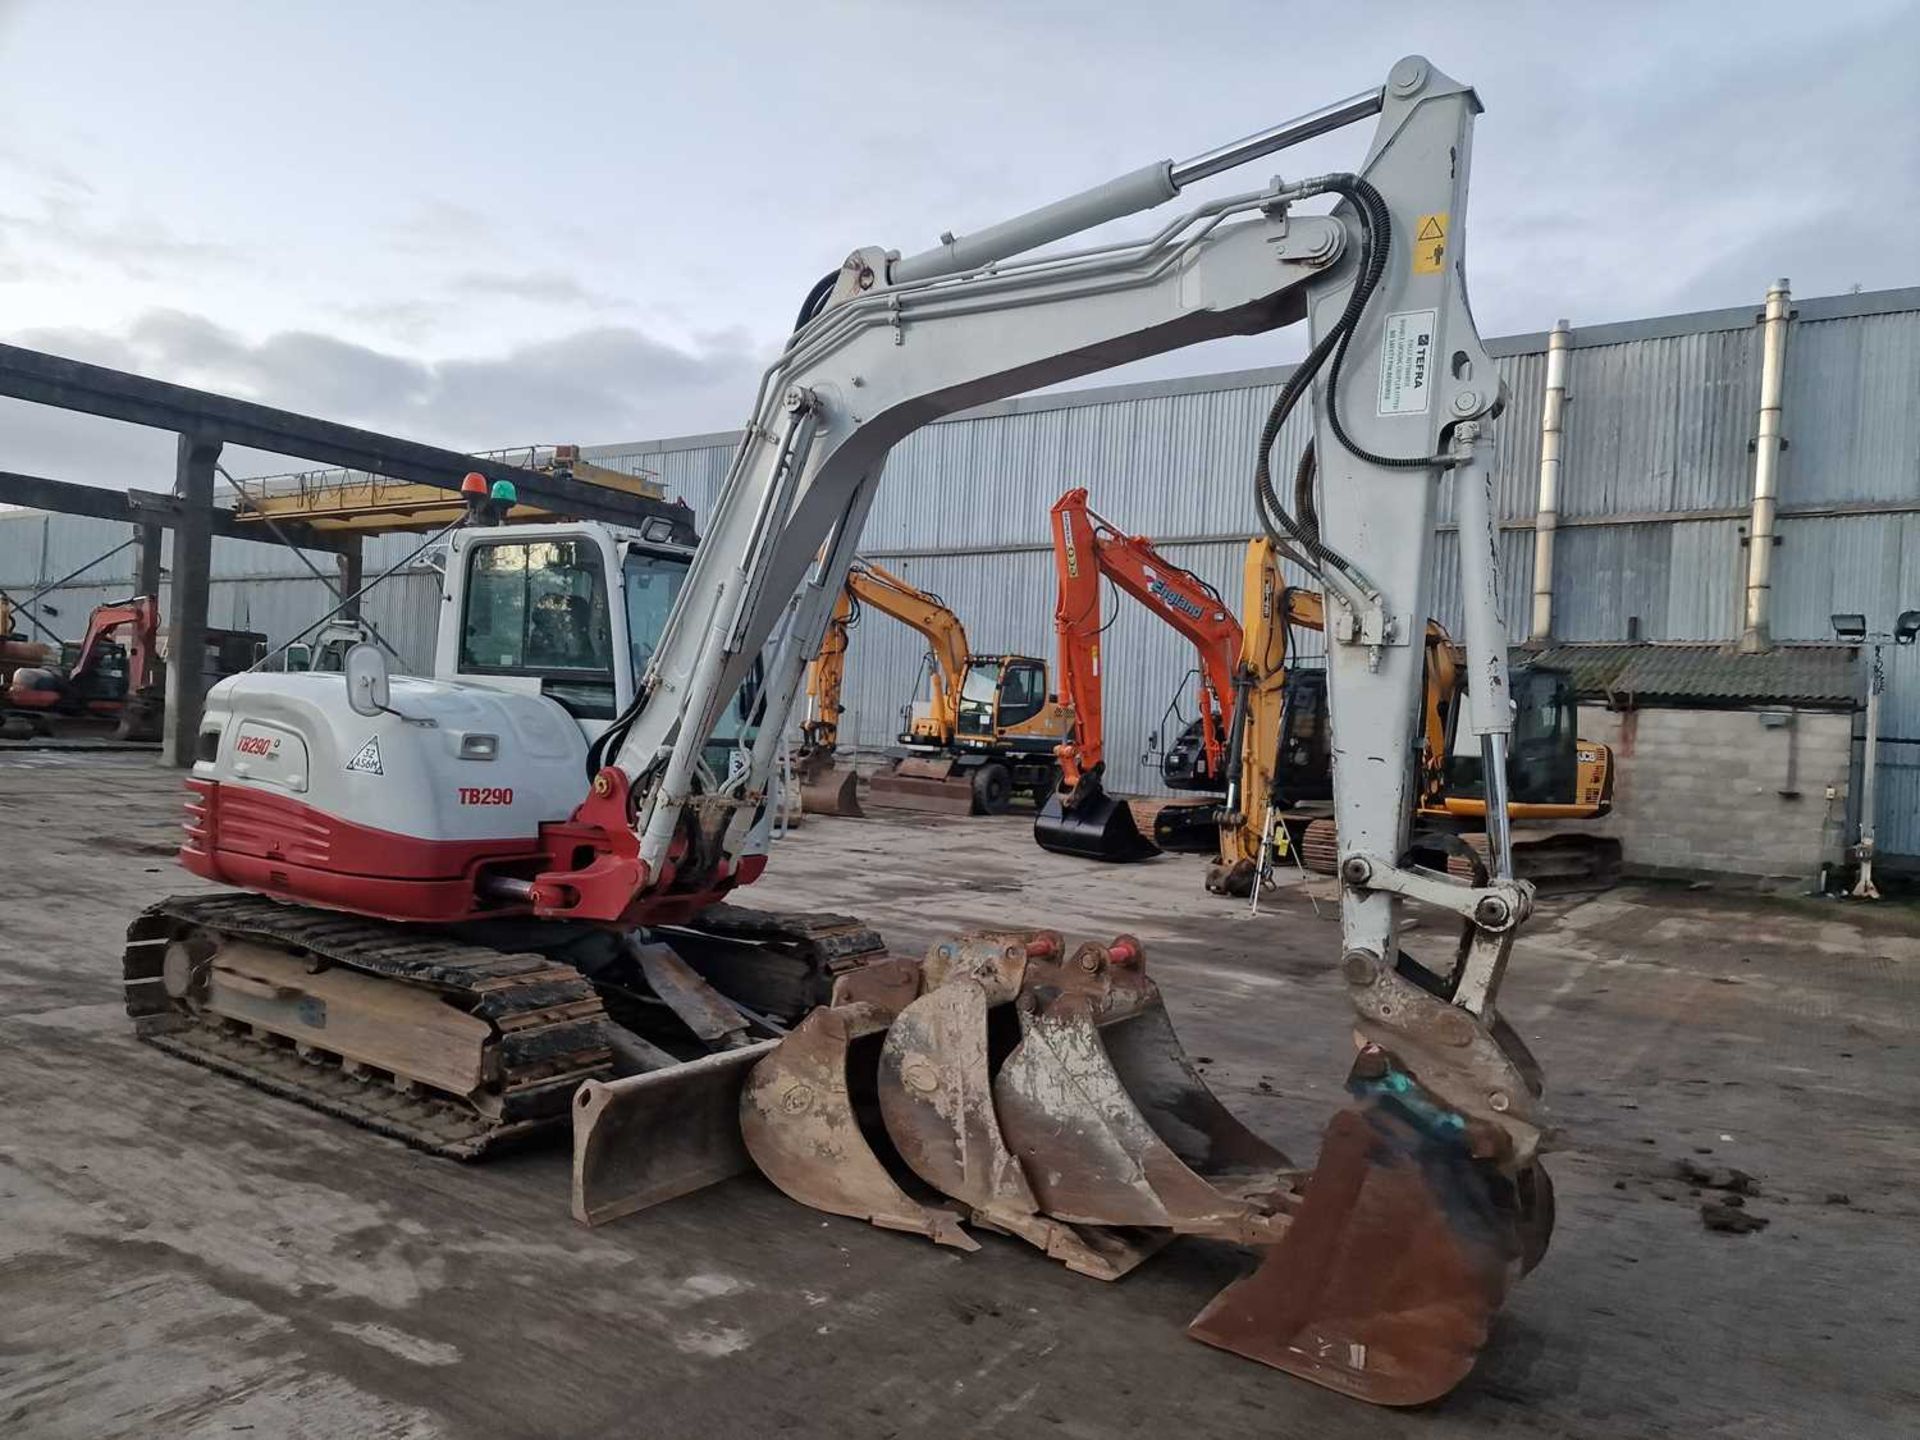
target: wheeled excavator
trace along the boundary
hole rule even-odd
[[[1423,1404],[1469,1372],[1510,1286],[1542,1257],[1552,1222],[1540,1070],[1497,1006],[1502,979],[1533,891],[1512,876],[1504,799],[1509,710],[1490,521],[1490,429],[1505,395],[1467,309],[1461,264],[1476,96],[1416,56],[1375,88],[1181,162],[1160,162],[914,255],[865,246],[816,284],[762,384],[700,547],[667,578],[629,537],[581,528],[551,533],[551,553],[487,554],[502,541],[480,529],[456,545],[436,677],[390,681],[379,650],[354,650],[342,676],[244,676],[214,687],[194,778],[187,864],[240,889],[161,902],[133,922],[127,951],[128,1005],[149,1038],[206,1047],[210,1063],[330,1076],[323,1104],[379,1122],[412,1106],[494,1131],[572,1099],[577,1214],[601,1219],[669,1198],[752,1163],[798,1201],[972,1251],[975,1227],[1005,1231],[1086,1275],[1115,1279],[1179,1235],[1242,1246],[1253,1264],[1189,1325],[1195,1338],[1377,1404]],[[1056,930],[998,923],[937,943],[922,960],[870,955],[859,932],[731,910],[726,901],[765,869],[774,821],[769,794],[807,660],[818,650],[892,445],[939,416],[1203,341],[1305,321],[1311,341],[1252,450],[1263,529],[1308,558],[1327,605],[1344,980],[1359,1044],[1343,1104],[1307,1172],[1224,1110],[1178,1045],[1138,939],[1069,946]],[[1483,884],[1405,863],[1437,489],[1452,471],[1473,685],[1464,720],[1481,740],[1492,843]],[[1141,240],[1057,245],[1289,146],[1375,116],[1374,139],[1356,171],[1253,183],[1183,207]],[[1291,509],[1273,486],[1268,455],[1288,415],[1309,405],[1324,477],[1316,514]],[[1399,907],[1412,898],[1457,917],[1464,935],[1425,965],[1400,946]],[[631,564],[677,592],[660,628],[636,625]],[[641,1026],[667,1010],[706,1053],[668,1054]],[[384,1024],[385,1070],[352,1058],[365,1026]],[[792,979],[784,1012],[746,989],[766,974]],[[855,1109],[861,1091],[877,1095],[876,1130]]]
[[[1255,669],[1247,655],[1242,627],[1218,592],[1198,576],[1166,559],[1146,537],[1126,533],[1091,509],[1085,487],[1065,492],[1049,511],[1058,590],[1055,618],[1063,701],[1073,713],[1073,731],[1059,746],[1060,782],[1035,819],[1035,842],[1054,852],[1110,861],[1133,861],[1159,855],[1162,846],[1214,848],[1220,804],[1213,801],[1159,807],[1151,840],[1142,831],[1128,801],[1106,792],[1102,638],[1110,622],[1101,612],[1103,577],[1196,647],[1196,717],[1165,753],[1162,777],[1172,789],[1225,793],[1237,739],[1232,730],[1251,702],[1242,692]],[[1289,708],[1296,717],[1311,710],[1324,689],[1318,673],[1285,670],[1283,641],[1281,664],[1263,673],[1262,705],[1271,687],[1276,726]],[[1322,762],[1314,799],[1329,796],[1327,766]]]
[[[975,655],[960,617],[941,598],[866,560],[855,560],[834,608],[820,650],[806,672],[807,717],[802,726],[803,803],[822,813],[857,814],[850,773],[833,769],[848,630],[868,608],[887,615],[917,631],[927,642],[928,699],[912,703],[897,739],[907,754],[871,777],[871,793],[877,802],[896,808],[962,815],[1004,813],[1013,794],[1029,794],[1038,802],[1055,789],[1054,750],[1071,725],[1071,715],[1051,690],[1044,661],[1018,654]]]

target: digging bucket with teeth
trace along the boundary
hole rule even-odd
[[[1509,1286],[1540,1257],[1551,1222],[1551,1192],[1535,1160],[1517,1165],[1503,1133],[1439,1100],[1388,1051],[1368,1043],[1349,1082],[1354,1100],[1329,1126],[1318,1166],[1305,1174],[1233,1116],[1210,1091],[1183,1050],[1134,938],[1067,951],[1053,931],[969,933],[933,947],[909,991],[896,983],[887,995],[840,994],[757,1061],[740,1101],[746,1151],[776,1185],[801,1203],[968,1250],[980,1248],[966,1226],[1017,1236],[1082,1274],[1116,1280],[1182,1234],[1250,1247],[1258,1263],[1207,1305],[1189,1329],[1193,1337],[1373,1403],[1410,1406],[1445,1395],[1470,1369]]]

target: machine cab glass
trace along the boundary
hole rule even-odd
[[[1039,714],[1046,704],[1046,674],[1043,666],[1034,660],[972,660],[963,682],[958,709],[958,732],[963,736],[990,738],[1006,728],[1027,722]]]

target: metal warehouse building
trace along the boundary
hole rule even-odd
[[[1024,397],[926,426],[892,454],[862,552],[944,597],[964,619],[976,649],[1051,655],[1052,571],[1045,530],[1048,505],[1068,486],[1087,485],[1096,508],[1119,527],[1146,535],[1237,603],[1244,543],[1256,523],[1250,484],[1253,445],[1285,369],[1268,369]],[[1573,329],[1570,343],[1552,589],[1553,641],[1733,642],[1741,632],[1763,352],[1759,306]],[[1776,641],[1830,641],[1830,613],[1861,611],[1878,630],[1920,602],[1920,288],[1798,301],[1788,331],[1770,629]],[[1512,399],[1496,430],[1496,494],[1509,625],[1522,637],[1530,607],[1549,336],[1538,332],[1489,342]],[[1137,607],[1118,599],[1105,650],[1111,783],[1119,790],[1153,791],[1146,747],[1194,660],[1189,650]],[[294,557],[266,547],[217,540],[211,622],[286,636],[325,607],[321,587]],[[1920,858],[1920,646],[1889,649],[1879,808],[1881,854]],[[874,616],[853,633],[842,734],[865,750],[892,743],[923,646],[905,629]],[[0,519],[0,587],[29,593],[121,541],[124,525],[20,512]],[[737,436],[714,434],[588,448],[598,464],[653,475],[704,515],[725,474]],[[437,580],[415,566],[368,600],[368,612],[415,666],[430,652]],[[89,605],[127,593],[131,552],[53,592],[61,633],[77,634]],[[1446,624],[1458,620],[1451,496],[1442,493],[1437,611]],[[395,535],[368,546],[369,576],[395,562],[419,541]],[[1742,697],[1775,729],[1795,695]],[[1846,805],[1846,784],[1801,794],[1809,806]],[[1296,425],[1280,442],[1287,468],[1304,438]]]

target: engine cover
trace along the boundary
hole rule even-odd
[[[243,674],[220,681],[208,694],[193,773],[182,864],[199,875],[282,897],[396,919],[447,921],[501,908],[481,895],[477,881],[482,868],[530,874],[542,857],[540,826],[568,818],[586,793],[586,739],[572,717],[553,700],[454,682],[398,677],[391,681],[390,712],[367,718],[350,709],[344,676],[336,674]]]

